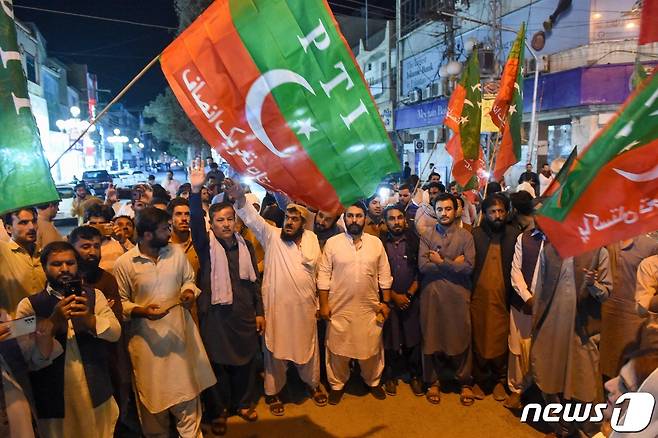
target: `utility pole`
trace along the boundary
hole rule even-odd
[[[365,42],[364,46],[366,51],[368,50],[368,39],[369,35],[368,22],[368,0],[365,0]]]

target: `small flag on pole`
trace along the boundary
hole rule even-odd
[[[570,166],[564,166],[567,172],[565,180],[543,206],[536,219],[562,257],[573,256],[592,249],[658,229],[658,75],[654,74],[643,83],[628,99],[617,115],[578,156]]]

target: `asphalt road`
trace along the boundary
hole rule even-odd
[[[227,437],[262,437],[273,438],[312,437],[316,438],[331,437],[458,437],[503,437],[507,438],[524,437],[543,437],[547,430],[542,427],[543,432],[520,422],[519,418],[489,396],[469,407],[461,406],[458,393],[442,393],[441,404],[432,406],[424,397],[416,397],[405,383],[398,386],[398,394],[381,401],[374,399],[365,389],[359,378],[353,378],[348,385],[348,391],[337,406],[318,407],[303,395],[300,383],[294,373],[289,373],[292,389],[284,390],[287,399],[285,416],[281,417],[272,416],[262,397],[256,409],[260,419],[253,423],[248,423],[236,416],[229,418]]]

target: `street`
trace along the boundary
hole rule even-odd
[[[359,379],[352,378],[348,391],[337,406],[316,407],[310,399],[303,399],[300,404],[286,403],[284,417],[273,417],[262,397],[257,407],[259,420],[254,423],[248,423],[236,416],[229,419],[227,437],[286,437],[407,437],[416,436],[473,437],[484,436],[513,438],[518,437],[540,437],[545,434],[526,424],[522,424],[518,418],[490,396],[470,407],[461,406],[458,393],[442,393],[441,404],[432,406],[424,397],[415,397],[406,384],[400,383],[397,396],[380,401],[366,393]],[[293,391],[292,399],[303,397],[301,391]],[[289,382],[296,379],[295,373],[289,373]]]

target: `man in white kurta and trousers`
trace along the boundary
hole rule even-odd
[[[118,341],[121,333],[121,327],[102,292],[96,289],[70,286],[78,274],[77,254],[73,246],[67,242],[57,241],[49,244],[42,250],[41,260],[48,282],[44,290],[20,301],[16,313],[17,319],[33,314],[39,319],[49,318],[53,322],[55,338],[64,350],[64,354],[55,359],[51,365],[30,373],[40,435],[47,438],[89,437],[112,438],[119,414],[119,408],[113,396],[109,365],[109,343]]]
[[[393,281],[386,252],[380,239],[363,232],[367,208],[361,204],[354,204],[345,211],[346,232],[330,238],[326,243],[318,272],[318,288],[320,296],[320,315],[327,320],[326,364],[328,381],[331,387],[329,403],[336,404],[340,401],[344,387],[350,376],[350,359],[358,359],[361,370],[361,375],[375,398],[383,400],[386,396],[380,385],[380,380],[384,367],[384,354],[382,338],[382,325],[389,313],[390,291]]]
[[[194,282],[194,272],[183,251],[177,245],[169,244],[170,230],[168,213],[148,206],[138,216],[136,227],[140,243],[116,260],[114,272],[122,299],[124,318],[128,322],[126,330],[129,341],[128,347],[133,366],[139,414],[143,432],[148,437],[169,437],[169,414],[175,418],[178,433],[182,438],[201,437],[201,408],[199,393],[217,382],[197,328],[188,309],[200,292]]]
[[[511,285],[523,303],[521,307],[510,305],[510,331],[508,339],[509,354],[508,359],[508,386],[511,393],[505,403],[505,407],[518,410],[521,406],[521,394],[531,386],[530,364],[529,359],[531,342],[532,322],[532,310],[539,266],[539,256],[543,248],[545,236],[538,228],[526,231],[517,237],[511,272]]]
[[[227,179],[226,184],[228,196],[236,200],[236,213],[254,234],[264,249],[264,276],[262,284],[262,295],[266,323],[265,334],[264,363],[265,373],[264,386],[266,401],[274,415],[283,415],[284,407],[278,395],[286,383],[286,372],[288,363],[294,364],[301,378],[308,386],[314,401],[317,405],[326,405],[327,397],[320,388],[320,365],[316,316],[318,305],[315,276],[321,252],[317,237],[313,232],[305,229],[307,213],[305,208],[296,204],[287,204],[283,229],[268,224],[258,213],[250,203],[245,201],[245,195],[239,185]]]

